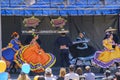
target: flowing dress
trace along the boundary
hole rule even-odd
[[[96,51],[93,61],[97,64],[103,68],[107,68],[113,64],[115,62],[120,62],[120,49],[118,45],[113,45],[113,40],[108,39],[104,39],[106,40],[103,40],[103,44],[105,48],[103,51]]]
[[[33,43],[35,44],[30,44],[23,47],[15,54],[15,61],[19,67],[21,67],[23,63],[27,63],[30,64],[31,70],[31,71],[36,72],[43,72],[45,68],[53,66],[56,61],[56,59],[54,55],[49,53],[45,53],[43,49],[41,48],[37,42]]]
[[[12,62],[14,60],[14,56],[16,52],[16,51],[20,49],[20,45],[18,44],[19,42],[20,41],[16,38],[15,38],[11,40],[7,47],[3,48],[2,53],[2,58],[7,61]]]
[[[87,44],[89,41],[90,40],[86,38],[82,38],[78,37],[77,38],[73,43],[73,45],[69,47],[69,49],[71,53],[71,56],[72,54],[73,58],[80,57],[84,57],[93,56],[96,50],[91,46]]]

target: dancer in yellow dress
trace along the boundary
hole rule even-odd
[[[115,62],[120,62],[120,50],[119,45],[115,43],[113,39],[113,35],[109,33],[110,34],[106,34],[106,36],[104,40],[103,41],[104,51],[96,51],[93,61],[97,64],[103,68],[107,68],[113,64]]]

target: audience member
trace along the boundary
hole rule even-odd
[[[42,75],[38,76],[40,75],[36,75],[34,78],[34,80],[45,80],[44,76]]]
[[[116,71],[114,80],[120,80],[120,73],[118,71],[117,73]]]
[[[86,69],[86,73],[84,73],[85,79],[86,80],[95,80],[95,75],[92,71],[91,73],[91,69],[90,66],[86,66],[85,69]]]
[[[8,72],[3,72],[1,73],[0,74],[0,80],[9,80],[10,78],[10,76]]]
[[[45,77],[44,76],[40,76],[39,75],[38,80],[45,80]]]
[[[101,80],[113,80],[113,76],[111,76],[111,71],[107,70],[106,70],[104,74],[106,76]]]
[[[66,73],[66,69],[64,68],[60,68],[60,71],[59,76],[57,80],[64,80],[64,77]]]
[[[56,79],[52,73],[52,69],[50,68],[46,68],[45,71],[45,80],[56,80]]]
[[[36,75],[33,80],[38,80],[39,76],[40,75]]]
[[[78,67],[76,70],[76,72],[78,75],[82,75],[83,73],[81,72],[83,72],[81,68],[82,67]]]
[[[18,80],[31,80],[28,75],[23,72],[21,72],[17,79]]]
[[[80,79],[78,80],[85,80],[85,76],[83,74],[82,68],[80,67],[79,66],[76,70],[76,72],[79,76]]]
[[[5,72],[7,66],[5,61],[1,60],[0,61],[0,80],[6,80],[10,79],[10,76],[8,72]]]
[[[113,80],[120,80],[120,66],[118,66],[118,70],[115,74],[115,79]]]
[[[79,80],[79,75],[73,71],[75,71],[75,66],[74,65],[70,65],[69,68],[69,73],[65,75],[65,79],[63,80]]]

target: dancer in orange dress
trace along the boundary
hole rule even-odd
[[[36,40],[38,39],[38,35],[35,34],[33,35],[34,37],[29,45],[27,45],[20,49],[15,55],[15,62],[21,67],[23,63],[27,63],[30,64],[31,68],[31,71],[36,72],[43,72],[45,68],[53,66],[54,62],[55,64],[56,59],[54,55],[49,53],[44,52],[44,51],[37,42]]]

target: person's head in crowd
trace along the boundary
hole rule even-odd
[[[45,80],[44,76],[40,76],[39,75],[38,80]]]
[[[120,72],[116,72],[115,74],[115,78],[116,80],[120,80]]]
[[[75,70],[75,66],[74,65],[70,65],[69,68],[69,72],[74,72]]]
[[[82,71],[83,72],[81,67],[79,67],[76,69],[76,73],[79,75],[82,75]]]
[[[66,73],[66,69],[64,68],[60,68],[59,78],[60,77],[64,77]]]
[[[104,77],[102,80],[113,80],[114,78],[115,77],[111,76],[111,71],[110,70],[106,70],[104,73],[105,76]]]
[[[45,71],[45,76],[48,77],[52,77],[53,76],[52,71],[52,69],[50,68],[46,68]]]
[[[17,80],[30,80],[29,76],[23,72],[21,72],[20,75],[19,75]]]
[[[38,80],[39,76],[40,75],[36,75],[33,80]]]
[[[90,66],[86,66],[85,68],[86,72],[90,72],[91,70]]]
[[[19,38],[19,34],[17,32],[13,32],[11,36],[13,38],[17,38],[18,39]]]
[[[5,61],[4,60],[0,60],[0,80],[6,80],[10,79],[10,74],[7,72],[5,72],[7,67],[7,65]]]
[[[34,77],[34,80],[45,80],[44,76],[40,75],[41,76],[37,75]]]
[[[104,74],[106,77],[107,77],[111,75],[111,71],[107,70],[106,70]]]

